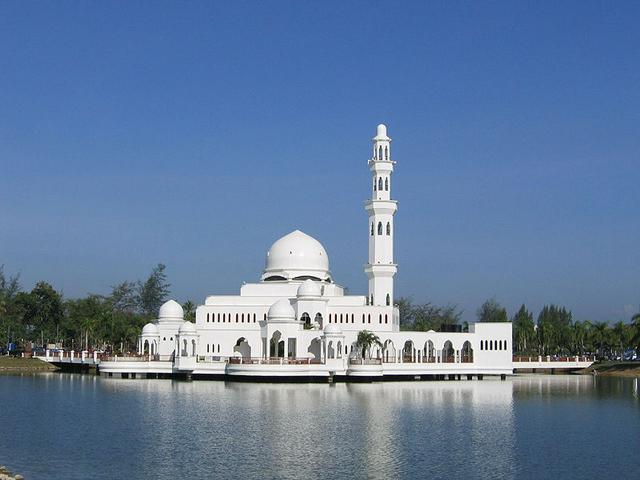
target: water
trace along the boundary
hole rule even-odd
[[[264,384],[100,378],[91,375],[51,374],[0,376],[0,462],[31,479],[48,478],[95,479],[258,478],[492,478],[543,479],[636,478],[640,469],[640,397],[638,380],[582,376],[527,376],[501,380],[318,385]]]

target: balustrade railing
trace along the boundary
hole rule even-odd
[[[353,358],[349,359],[349,364],[352,365],[381,365],[382,363],[382,359],[378,358],[367,359],[357,358]]]
[[[583,355],[581,356],[513,356],[513,363],[522,362],[532,362],[536,363],[541,362],[590,362],[594,361],[594,359],[588,356]]]

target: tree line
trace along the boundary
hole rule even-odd
[[[39,281],[31,291],[23,291],[18,275],[7,277],[0,265],[0,347],[10,343],[44,345],[54,343],[63,345],[67,349],[99,349],[115,352],[133,351],[137,344],[137,338],[144,324],[156,318],[160,306],[168,299],[170,288],[163,264],[158,263],[145,280],[124,281],[111,287],[109,295],[90,294],[82,298],[66,299],[47,282]],[[573,321],[572,312],[561,306],[545,305],[536,318],[524,305],[510,318],[505,308],[492,298],[483,303],[475,313],[479,322],[513,322],[513,352],[519,355],[572,355],[593,354],[603,357],[622,356],[627,349],[640,347],[640,313],[634,315],[629,323],[619,322],[612,325],[607,322]],[[438,306],[431,303],[415,303],[409,296],[397,299],[401,330],[438,331],[457,325],[462,332],[469,328],[465,321],[461,323],[462,311],[455,305]],[[195,305],[190,300],[183,304],[186,320],[195,321]]]
[[[573,319],[572,312],[564,307],[551,304],[543,307],[534,321],[534,314],[523,304],[513,316],[509,317],[506,309],[493,298],[486,301],[477,309],[476,316],[478,322],[512,322],[513,332],[513,352],[517,355],[595,355],[601,358],[613,358],[622,357],[627,350],[640,348],[640,313],[634,314],[628,323],[620,321],[614,324],[603,322],[581,321]],[[400,311],[401,330],[438,331],[449,325],[460,324],[461,313],[456,305],[437,306],[430,303],[414,303],[411,298],[404,297],[397,300]],[[463,331],[469,327],[465,322],[460,326]]]
[[[165,264],[155,265],[146,280],[124,281],[111,287],[109,295],[90,294],[82,298],[67,299],[48,282],[38,281],[31,291],[23,291],[18,275],[7,277],[0,265],[0,346],[6,347],[10,342],[22,347],[32,344],[42,346],[49,344],[64,345],[64,349],[100,349],[113,352],[124,352],[134,350],[137,344],[137,338],[143,325],[157,317],[159,307],[168,299],[170,288],[165,271]],[[193,319],[195,315],[193,302],[186,302],[184,306],[186,319]]]

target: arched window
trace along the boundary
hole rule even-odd
[[[207,344],[207,353],[211,352],[210,351],[210,346],[211,345]]]
[[[388,191],[389,189],[389,181],[388,177],[386,178],[385,179],[385,191]]]
[[[256,323],[256,315],[254,312],[253,317],[253,323]]]
[[[390,304],[390,294],[387,294],[386,297],[386,305],[389,306]]]
[[[209,313],[207,313],[206,320],[207,324],[210,320],[209,319]]]
[[[381,146],[379,146],[378,159],[378,160],[382,160],[383,158],[383,147]]]
[[[237,324],[238,322],[239,316],[236,312],[235,321]]]
[[[226,315],[224,312],[223,315],[222,322],[225,323],[226,321]]]
[[[352,312],[351,317],[351,323],[354,323],[354,315]]]
[[[301,320],[305,325],[310,326],[311,320],[309,314],[306,312],[304,312],[301,316]]]
[[[217,322],[220,323],[221,317],[219,312],[217,315]]]
[[[383,226],[382,222],[379,222],[378,225],[378,235],[382,235],[383,233]]]
[[[377,179],[374,178],[373,183],[373,190],[376,191],[377,189]]]
[[[371,236],[375,235],[374,234],[374,224],[372,221],[371,226]]]
[[[389,236],[391,235],[391,226],[389,221],[386,226],[386,235]]]
[[[329,323],[332,323],[332,314],[329,314]]]
[[[374,304],[374,300],[373,293],[370,297],[370,305],[373,305]]]
[[[379,314],[379,324],[382,324],[382,314]]]
[[[263,315],[263,319],[265,322],[267,318],[267,314],[265,312]]]
[[[365,321],[365,314],[362,314],[362,322],[364,325]]]
[[[378,181],[378,190],[381,191],[383,190],[383,180],[381,176]]]
[[[388,146],[385,146],[385,160],[388,160],[389,159],[389,155]]]
[[[341,312],[339,319],[340,319],[339,322],[342,323],[343,323],[343,315]]]
[[[244,312],[241,316],[241,323],[244,323],[245,317]]]
[[[388,322],[388,316],[389,315],[385,314],[385,324],[389,323]]]
[[[371,316],[372,315],[368,314],[368,320],[367,318],[368,322],[366,323],[371,323]]]

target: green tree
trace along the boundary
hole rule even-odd
[[[565,354],[570,353],[573,334],[572,323],[572,314],[563,307],[559,307],[555,305],[545,305],[540,313],[538,317],[538,341],[540,348],[539,352],[544,355],[555,354]]]
[[[12,276],[7,279],[4,272],[4,266],[0,264],[0,346],[5,346],[9,342],[16,339],[18,335],[23,335],[23,330],[20,322],[21,314],[21,310],[17,302],[18,295],[21,291],[19,280],[19,275]]]
[[[191,300],[187,300],[182,306],[183,307],[184,315],[184,320],[187,321],[191,322],[195,322],[196,314],[196,309],[195,305]]]
[[[506,309],[501,306],[494,297],[484,302],[480,308],[476,311],[477,317],[479,322],[508,322],[508,318]]]
[[[513,327],[513,341],[516,348],[515,349],[517,353],[531,353],[535,351],[535,326],[532,313],[527,310],[523,303],[512,319]]]
[[[631,340],[631,344],[636,348],[640,349],[640,313],[637,313],[632,317],[631,322],[631,334],[630,332]]]
[[[607,323],[603,322],[598,322],[593,325],[592,334],[592,341],[596,349],[597,354],[602,357],[608,353],[610,346],[610,340],[609,327]]]
[[[364,359],[367,355],[370,358],[371,347],[375,345],[376,346],[382,347],[382,344],[378,336],[372,332],[367,330],[363,330],[358,333],[356,342],[356,346],[360,349],[361,353],[361,357]]]
[[[414,330],[419,331],[440,330],[443,325],[459,324],[461,314],[455,305],[438,306],[430,303],[418,304],[414,304],[410,298],[401,298],[396,302],[399,308],[400,318],[401,330]]]
[[[139,308],[143,314],[153,318],[157,314],[160,307],[167,299],[170,291],[170,285],[167,281],[164,264],[158,263],[153,269],[148,279],[144,282],[138,282],[137,289],[139,301]]]
[[[58,339],[60,325],[64,317],[64,313],[62,295],[55,290],[50,284],[41,281],[37,283],[30,293],[19,292],[16,299],[22,310],[22,321],[27,337],[33,340],[39,339],[40,340]]]

